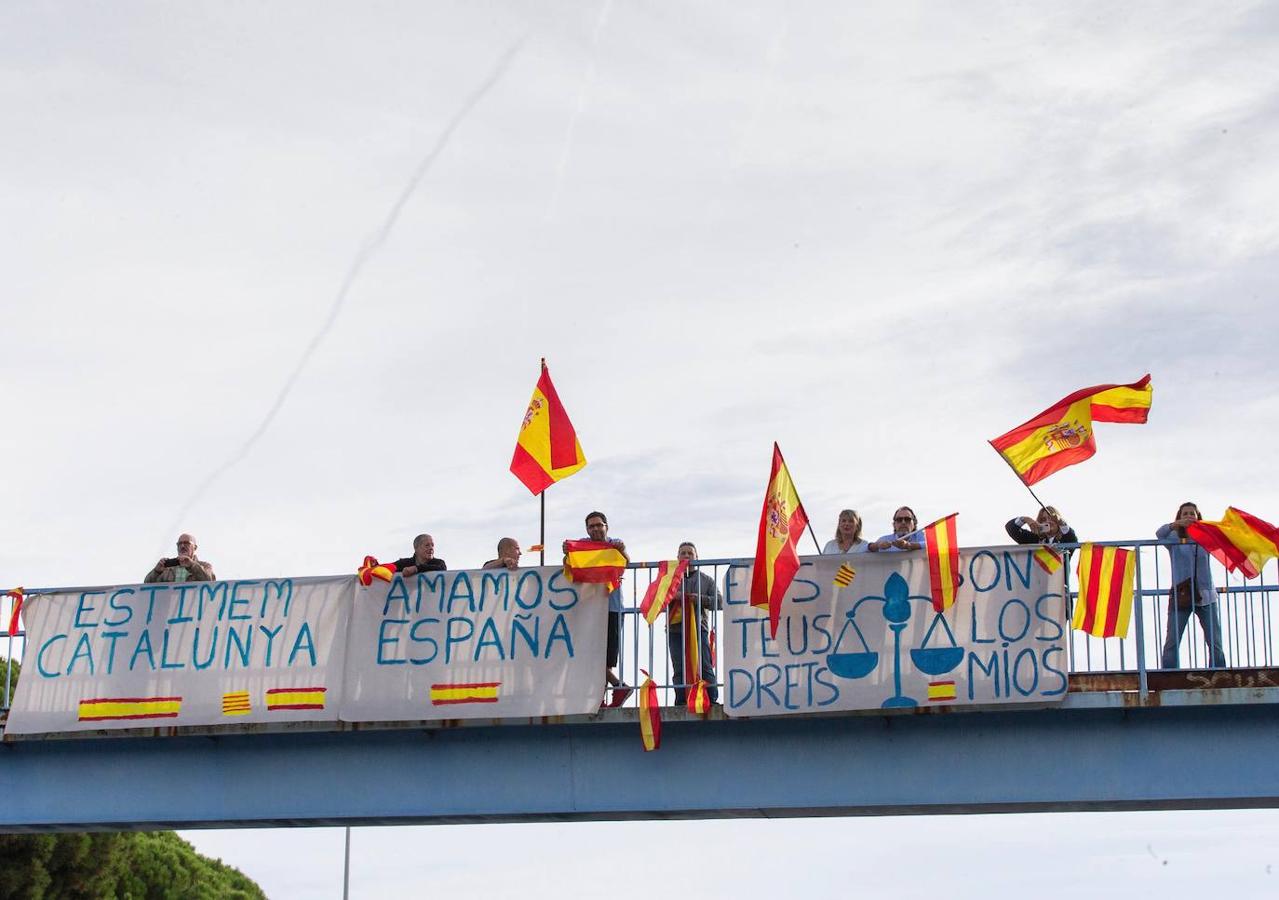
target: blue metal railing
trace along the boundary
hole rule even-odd
[[[1146,696],[1148,672],[1159,669],[1162,648],[1168,626],[1167,609],[1170,584],[1167,545],[1155,540],[1101,542],[1097,544],[1135,549],[1138,554],[1132,628],[1126,638],[1096,638],[1079,631],[1070,631],[1070,673],[1136,673],[1141,694]],[[1279,656],[1279,636],[1273,622],[1272,595],[1279,591],[1279,571],[1274,564],[1267,566],[1260,578],[1249,581],[1237,575],[1230,576],[1214,561],[1212,565],[1213,582],[1217,589],[1226,669],[1272,667]],[[640,602],[656,571],[657,562],[631,563],[624,586],[623,637],[618,674],[631,686],[641,681],[640,669],[651,673],[665,705],[674,705],[676,689],[688,688],[687,672],[682,684],[674,682],[665,624],[648,625],[639,613]],[[1180,668],[1212,669],[1199,619],[1192,615],[1180,645]],[[725,592],[725,579],[730,567],[748,566],[752,560],[724,558],[698,561],[699,570],[711,574],[721,593]],[[0,631],[1,657],[20,660],[25,647],[24,633],[11,636]],[[1072,609],[1077,597],[1077,580],[1069,547],[1067,551],[1066,578],[1068,609]],[[11,706],[12,680],[8,665],[0,671],[0,712]],[[723,623],[722,610],[706,610],[713,645],[718,646]],[[9,622],[11,600],[0,600],[0,628]],[[750,587],[737,584],[737,592]]]

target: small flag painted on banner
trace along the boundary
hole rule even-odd
[[[661,737],[661,727],[660,706],[658,701],[656,684],[646,671],[640,670],[645,676],[645,680],[639,688],[639,705],[640,709],[639,720],[641,737],[645,752],[654,751],[660,749]]]
[[[856,573],[855,569],[847,563],[842,563],[833,579],[834,586],[842,588],[848,586],[853,583]]]
[[[1051,575],[1056,573],[1063,566],[1063,558],[1060,553],[1045,546],[1040,546],[1034,551],[1033,556],[1036,563],[1046,572]]]
[[[945,681],[934,681],[929,683],[928,688],[928,698],[929,702],[941,702],[952,701],[956,699],[956,685],[954,680],[947,680]]]
[[[248,691],[225,692],[222,696],[222,715],[227,716],[247,715],[251,712],[250,696]]]
[[[324,709],[326,688],[318,687],[277,688],[266,690],[266,706],[268,711]]]
[[[445,705],[475,703],[498,703],[501,682],[490,682],[488,683],[444,683],[432,684],[430,688],[430,700],[432,705]]]
[[[163,718],[173,718],[179,715],[182,697],[150,697],[134,698],[94,698],[81,700],[79,704],[78,721],[103,721]]]

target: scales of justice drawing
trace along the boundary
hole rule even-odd
[[[911,620],[914,602],[922,602],[933,615],[933,620],[918,647],[910,649],[910,659],[916,669],[929,676],[938,676],[951,672],[963,661],[965,650],[957,645],[952,630],[942,614],[936,611],[929,596],[911,595],[905,578],[894,571],[885,581],[883,596],[867,595],[856,601],[846,614],[846,620],[826,660],[828,669],[838,677],[852,680],[864,678],[877,669],[880,653],[870,649],[857,622],[858,610],[869,601],[882,604],[880,611],[893,635],[893,676],[894,694],[883,701],[880,708],[912,708],[918,706],[918,701],[902,693],[902,659],[901,636]],[[841,652],[841,647],[851,628],[861,646],[861,651]],[[950,646],[928,646],[940,623]]]

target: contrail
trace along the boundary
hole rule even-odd
[[[181,508],[162,543],[166,545],[179,530],[191,509],[220,477],[244,459],[269,428],[288,397],[313,354],[330,331],[346,302],[349,292],[367,263],[386,241],[409,200],[462,123],[503,77],[526,40],[526,35],[513,43],[498,59],[487,77],[467,98],[450,120],[393,204],[378,230],[357,253],[344,278],[325,320],[309,341],[296,364],[258,426],[238,450],[217,468],[199,485]]]
[[[596,60],[598,44],[612,7],[612,0],[603,0],[593,31],[588,56],[588,68],[577,98],[576,107],[568,125],[556,171],[553,190],[544,219],[547,222],[553,221],[556,213],[577,124],[585,110],[591,89],[594,84],[596,76]]]

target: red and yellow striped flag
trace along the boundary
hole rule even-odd
[[[78,721],[132,720],[179,717],[182,697],[165,697],[93,698],[79,701]]]
[[[651,582],[645,594],[640,609],[641,613],[649,625],[653,625],[682,584],[688,565],[688,560],[671,560],[662,562],[658,565],[657,578]],[[675,624],[675,619],[671,618],[671,624]]]
[[[430,701],[432,705],[445,705],[475,703],[498,703],[501,682],[490,682],[488,683],[439,683],[430,685]]]
[[[1257,578],[1266,562],[1279,556],[1279,529],[1267,522],[1234,507],[1228,507],[1219,522],[1202,521],[1191,524],[1186,530],[1188,535],[1222,563],[1229,572],[1240,571],[1248,578]]]
[[[760,521],[757,548],[752,574],[750,606],[768,610],[772,637],[776,637],[783,598],[800,566],[796,544],[809,522],[779,448],[775,442],[771,469]]]
[[[707,682],[699,677],[691,685],[688,692],[686,705],[689,712],[703,716],[709,713],[711,706]]]
[[[1050,575],[1055,574],[1062,566],[1064,561],[1062,555],[1058,552],[1046,546],[1041,545],[1033,551],[1033,559],[1040,567]]]
[[[1106,422],[1142,424],[1146,422],[1152,399],[1150,376],[1146,375],[1140,381],[1126,385],[1102,385],[1086,388],[1071,394],[1030,420],[989,442],[1028,487],[1061,469],[1089,459],[1096,451],[1092,422]]]
[[[567,551],[564,563],[564,571],[567,578],[574,583],[598,583],[605,584],[610,592],[620,584],[623,572],[627,564],[627,557],[611,543],[606,541],[578,540],[566,541]]]
[[[639,720],[642,743],[646,752],[660,749],[661,737],[661,718],[656,686],[653,680],[646,671],[640,670],[645,676],[645,680],[639,688]]]
[[[250,693],[246,689],[242,691],[227,692],[222,695],[222,715],[229,716],[247,715],[251,712]]]
[[[22,587],[18,587],[6,592],[5,596],[12,600],[12,606],[11,615],[8,626],[8,635],[11,637],[16,637],[20,629],[20,614],[24,600],[24,591]]]
[[[1114,547],[1098,547],[1090,542],[1081,546],[1078,556],[1079,595],[1072,619],[1072,627],[1097,637],[1126,637],[1131,618],[1135,576],[1135,551]]]
[[[367,554],[362,564],[357,570],[357,578],[362,585],[369,586],[374,578],[387,582],[392,581],[397,568],[394,563],[382,564],[374,557]]]
[[[957,695],[956,688],[956,684],[954,680],[946,680],[942,681],[935,681],[929,682],[928,689],[928,698],[929,702],[946,702],[955,700]]]
[[[577,472],[587,463],[574,429],[553,385],[544,358],[541,363],[541,373],[523,419],[509,470],[536,496],[552,484]]]
[[[842,563],[833,578],[833,586],[842,588],[851,585],[855,579],[856,571],[852,566],[847,563]]]
[[[937,612],[943,612],[954,604],[961,578],[956,527],[957,512],[936,521],[922,529],[924,537],[929,568],[931,593],[933,606]]]
[[[326,688],[321,686],[285,688],[275,688],[266,690],[266,707],[268,711],[324,709]]]

